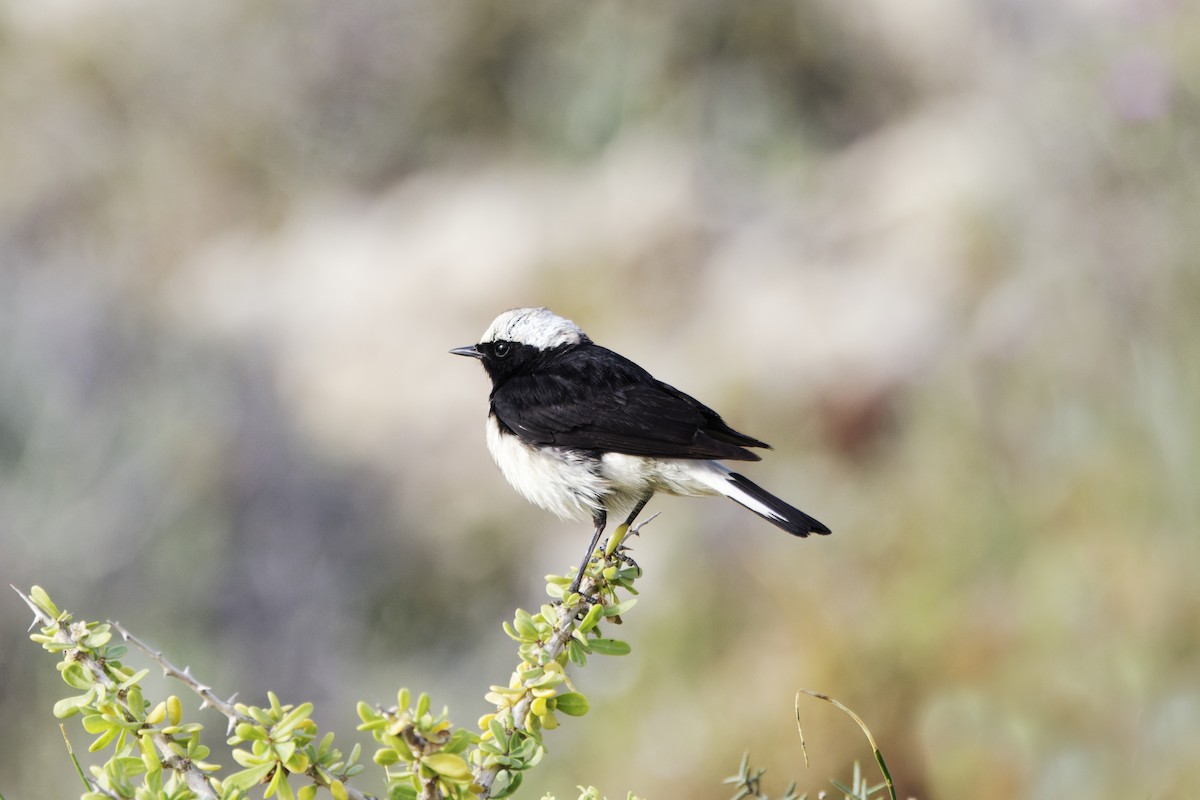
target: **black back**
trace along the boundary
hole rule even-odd
[[[492,381],[491,410],[503,426],[530,444],[564,446],[578,449],[655,457],[746,460],[759,460],[759,456],[744,448],[770,446],[731,428],[714,411],[688,395],[656,379],[629,359],[586,340],[580,343],[543,351],[528,345],[510,342],[490,342],[477,345]]]

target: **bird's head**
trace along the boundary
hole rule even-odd
[[[587,335],[574,323],[553,313],[548,308],[513,308],[500,314],[486,330],[477,344],[451,349],[450,353],[479,359],[494,382],[514,373],[546,353],[589,342]]]

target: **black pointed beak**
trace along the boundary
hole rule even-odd
[[[458,347],[450,350],[449,353],[462,356],[477,358],[483,358],[483,353],[479,351],[476,345],[470,345],[468,346]]]

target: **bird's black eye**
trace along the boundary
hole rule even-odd
[[[502,341],[493,344],[492,350],[494,355],[499,358],[505,358],[511,351],[512,347],[510,343]]]

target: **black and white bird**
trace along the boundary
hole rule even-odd
[[[611,514],[627,513],[624,524],[630,525],[656,492],[686,496],[724,495],[795,536],[830,533],[829,528],[722,464],[720,460],[755,461],[761,457],[745,448],[770,448],[766,443],[733,430],[717,413],[692,397],[657,379],[627,358],[593,343],[578,326],[544,308],[519,308],[503,312],[490,325],[477,344],[453,349],[451,353],[480,359],[493,384],[486,427],[488,449],[507,480],[528,501],[564,519],[594,522],[594,536],[571,591],[577,591],[581,577]]]

